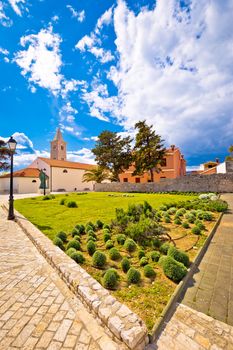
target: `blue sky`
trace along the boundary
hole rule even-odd
[[[156,0],[78,0],[74,1],[36,0],[0,0],[0,97],[1,101],[0,118],[0,137],[7,139],[12,133],[19,142],[18,153],[15,160],[17,168],[26,166],[37,156],[49,156],[49,142],[53,137],[56,127],[60,126],[68,146],[68,158],[75,161],[93,162],[92,148],[99,133],[105,129],[127,134],[134,135],[134,123],[145,118],[161,134],[167,145],[172,144],[179,146],[184,154],[189,166],[194,166],[216,157],[224,159],[229,145],[233,143],[233,114],[232,110],[233,84],[233,27],[232,23],[233,7],[233,0]]]

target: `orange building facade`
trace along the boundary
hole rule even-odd
[[[186,175],[186,162],[183,155],[181,153],[179,148],[173,145],[165,151],[166,153],[161,166],[161,170],[158,174],[155,170],[154,173],[154,182],[159,182],[159,181],[167,178],[172,179],[184,176]],[[124,173],[120,174],[120,182],[139,183],[144,183],[151,182],[150,172],[146,172],[140,176],[138,175],[134,176],[132,175],[135,169],[134,165],[131,165]]]

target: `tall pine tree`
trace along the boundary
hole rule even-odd
[[[133,152],[133,158],[135,165],[135,170],[133,175],[141,175],[148,170],[150,173],[151,181],[154,182],[154,171],[159,172],[161,168],[161,163],[164,157],[165,153],[165,149],[160,135],[156,134],[154,130],[152,124],[151,126],[147,125],[145,119],[144,121],[140,121],[135,124],[135,129],[138,129],[136,136],[135,144]]]
[[[2,140],[0,140],[0,171],[8,170],[10,167],[8,160],[9,160],[10,156],[10,152],[8,148],[7,147],[6,143]]]

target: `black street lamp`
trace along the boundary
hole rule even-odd
[[[14,212],[14,206],[13,187],[13,156],[15,152],[17,144],[16,140],[14,140],[12,136],[11,136],[7,143],[10,151],[11,160],[10,175],[10,190],[9,201],[9,205],[8,220],[14,220],[15,217]]]
[[[46,169],[45,168],[42,170],[44,174],[44,181],[43,185],[44,189],[44,197],[46,194]]]

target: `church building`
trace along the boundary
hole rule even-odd
[[[35,193],[39,192],[43,193],[43,189],[40,189],[41,182],[39,177],[41,169],[47,176],[46,184],[47,192],[80,191],[93,190],[94,183],[91,182],[87,183],[83,183],[82,180],[85,171],[95,168],[95,165],[92,165],[83,163],[67,161],[66,143],[63,139],[60,129],[58,128],[55,136],[50,146],[50,158],[37,157],[27,168],[14,172],[14,193]],[[9,193],[9,180],[10,174],[0,176],[0,193]]]

